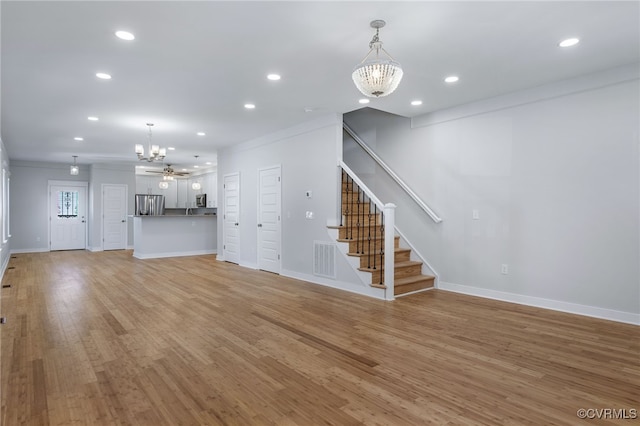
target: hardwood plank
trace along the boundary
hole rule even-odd
[[[0,419],[3,425],[279,425],[354,424],[411,425],[581,424],[575,413],[580,408],[640,409],[640,327],[433,290],[389,303],[215,260],[215,256],[142,260],[134,259],[129,251],[91,253],[87,251],[17,254],[3,280],[13,286],[2,290],[3,313],[8,319],[2,330],[0,354],[2,402]],[[631,424],[592,418],[587,424]]]

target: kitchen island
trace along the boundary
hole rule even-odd
[[[201,255],[217,253],[217,216],[213,214],[167,214],[163,215],[132,216],[134,232],[134,247],[133,256],[140,259]]]

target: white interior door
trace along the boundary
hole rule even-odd
[[[238,172],[233,174],[225,175],[223,179],[224,202],[223,219],[223,252],[224,260],[233,263],[239,263],[239,240],[240,226],[239,222],[240,208],[240,176]]]
[[[126,249],[127,243],[127,198],[128,192],[127,185],[115,184],[105,184],[102,186],[103,234],[103,250],[113,250]]]
[[[87,223],[86,219],[87,197],[87,188],[86,183],[79,182],[80,185],[76,186],[70,182],[69,184],[61,185],[50,185],[50,250],[65,250],[86,249],[86,235]]]
[[[280,273],[281,213],[281,168],[279,166],[271,168],[259,170],[259,191],[258,214],[258,268],[269,272]]]

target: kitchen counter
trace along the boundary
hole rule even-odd
[[[134,249],[133,256],[140,259],[201,255],[217,253],[217,214],[193,214],[189,215],[169,214],[162,215],[132,216],[134,232]]]
[[[211,217],[211,216],[215,217],[218,216],[214,213],[215,214],[204,213],[206,214],[188,214],[190,215],[182,214],[176,214],[170,213],[172,214],[158,215],[135,215],[131,217],[135,217],[146,218],[152,217],[157,218],[167,217],[171,218],[182,217]]]

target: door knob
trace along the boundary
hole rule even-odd
[[[240,224],[237,222],[236,221],[235,226],[238,226]]]
[[[261,227],[262,227],[262,224],[259,224],[256,226]]]
[[[123,219],[123,220],[120,221],[123,223],[125,223],[127,221]]]

